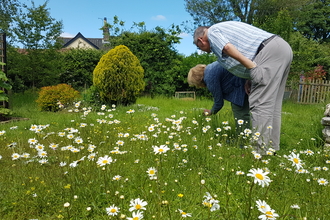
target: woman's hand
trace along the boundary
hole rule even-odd
[[[211,111],[212,110],[205,109],[203,113],[204,116],[207,116],[212,114]]]

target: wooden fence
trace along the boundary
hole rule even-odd
[[[330,81],[324,80],[309,80],[305,79],[300,81],[298,87],[297,92],[293,91],[294,96],[290,98],[292,99],[296,99],[298,103],[307,104],[311,104],[329,101],[330,95]]]

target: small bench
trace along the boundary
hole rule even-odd
[[[175,98],[180,98],[187,99],[187,98],[195,100],[196,98],[196,96],[195,91],[177,91],[179,92],[175,92]]]

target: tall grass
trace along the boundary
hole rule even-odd
[[[147,202],[145,209],[140,209],[145,219],[182,219],[186,218],[197,219],[258,219],[264,212],[256,207],[258,199],[264,201],[271,207],[270,211],[278,214],[280,219],[329,219],[330,206],[328,201],[329,187],[329,163],[328,152],[323,148],[320,121],[323,116],[324,105],[301,105],[289,102],[284,102],[281,143],[281,150],[274,156],[265,156],[257,159],[249,143],[254,134],[243,134],[236,136],[233,117],[228,102],[218,115],[210,117],[201,116],[202,108],[211,108],[212,100],[188,100],[161,98],[139,98],[136,105],[125,107],[100,106],[92,109],[82,105],[77,108],[67,109],[57,113],[39,112],[34,103],[35,95],[29,94],[14,96],[13,109],[17,115],[30,120],[0,124],[0,169],[0,213],[1,219],[125,219],[134,215],[130,210],[130,201],[139,198]],[[253,180],[258,179],[247,175],[253,169],[261,168],[265,179],[270,178],[271,182],[263,187]],[[164,151],[155,151],[155,147],[164,147]],[[294,155],[296,160],[290,161],[290,156]],[[301,163],[301,167],[293,166]]]

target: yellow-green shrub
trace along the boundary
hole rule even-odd
[[[59,104],[60,103],[63,105],[72,104],[75,99],[79,97],[79,92],[74,89],[69,85],[65,84],[57,84],[59,85],[52,86],[42,87],[39,93],[38,99],[36,101],[38,104],[39,109],[42,111],[57,111],[60,109]]]
[[[136,99],[140,92],[144,90],[145,84],[143,79],[144,75],[144,71],[138,59],[127,47],[123,45],[119,45],[114,48],[104,55],[103,55],[98,64],[94,70],[93,75],[93,84],[97,89],[99,93],[101,101],[105,103],[117,104],[121,104],[125,105],[135,103]]]

